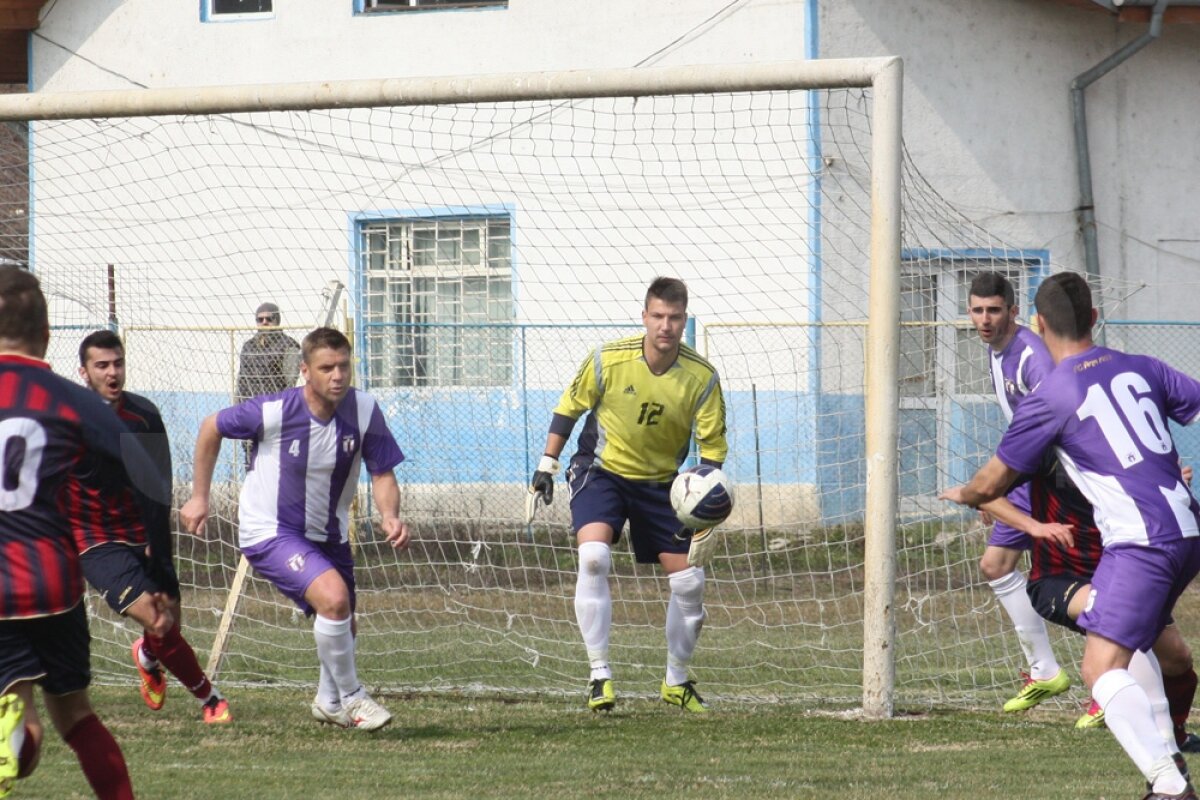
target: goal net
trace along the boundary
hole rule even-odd
[[[494,81],[505,93],[455,81],[439,100],[358,101],[357,107],[303,109],[297,94],[257,92],[265,110],[251,110],[237,91],[198,113],[143,113],[145,92],[105,96],[94,113],[76,97],[49,98],[8,128],[28,137],[30,159],[0,160],[0,188],[29,182],[28,227],[0,227],[0,253],[25,253],[51,298],[53,367],[74,377],[79,339],[97,326],[117,329],[127,342],[128,386],[159,404],[171,434],[177,507],[189,494],[193,443],[201,418],[233,402],[241,346],[252,335],[258,303],[275,302],[293,338],[326,321],[348,332],[355,346],[357,385],[376,396],[408,459],[396,470],[414,546],[400,554],[381,543],[364,475],[355,507],[360,675],[376,691],[440,690],[566,694],[582,692],[588,665],[572,610],[576,569],[565,485],[531,527],[522,524],[523,497],[557,398],[588,351],[604,340],[639,333],[644,288],[659,273],[684,278],[691,292],[689,341],[718,367],[726,396],[736,507],[708,576],[706,625],[692,667],[707,696],[845,708],[862,704],[874,629],[890,637],[896,706],[991,706],[1013,690],[1022,661],[1016,638],[976,567],[987,534],[974,520],[933,499],[987,458],[1003,426],[986,378],[984,350],[964,324],[965,285],[979,269],[1005,270],[1027,294],[1053,268],[1047,253],[1014,248],[964,219],[902,158],[901,242],[884,284],[899,301],[899,373],[882,397],[899,410],[890,473],[868,491],[869,428],[890,412],[867,415],[872,199],[876,91],[864,71],[813,62],[821,81],[750,89],[694,69],[694,87],[628,92],[597,80],[596,96],[554,95],[555,79]],[[216,642],[219,684],[315,685],[317,674],[310,622],[252,572],[239,582],[235,502],[246,467],[242,447],[224,443],[206,540],[176,535],[186,634],[204,659]],[[612,662],[623,695],[652,695],[664,671],[667,583],[659,569],[634,564],[626,538],[614,549]],[[139,633],[91,596],[94,666],[101,681],[129,681],[128,644]],[[883,590],[869,588],[871,505],[898,485],[888,505]],[[13,209],[23,198],[9,190],[0,201]],[[1077,644],[1058,639],[1064,664]],[[0,105],[4,119],[19,119],[15,105]]]

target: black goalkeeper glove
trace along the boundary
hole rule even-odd
[[[549,505],[553,499],[554,477],[559,473],[561,468],[559,462],[556,458],[544,454],[541,458],[536,470],[532,476],[525,503],[525,519],[526,525],[532,523],[536,512],[537,502],[540,497],[544,505]]]

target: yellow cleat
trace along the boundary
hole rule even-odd
[[[0,797],[7,797],[14,787],[19,770],[19,754],[12,749],[11,741],[14,731],[24,723],[24,701],[14,693],[0,696]]]
[[[1045,680],[1036,680],[1027,675],[1025,684],[1016,696],[1007,701],[1003,707],[1004,712],[1022,712],[1033,708],[1046,699],[1066,692],[1070,686],[1070,680],[1065,670],[1061,669],[1053,678]]]
[[[709,712],[709,707],[697,692],[693,681],[687,681],[683,684],[670,686],[664,681],[661,686],[661,697],[664,702],[678,706],[687,711],[695,713],[705,713]]]
[[[599,711],[611,711],[615,705],[615,693],[611,679],[601,678],[591,680],[588,685],[588,708],[594,712]]]
[[[1074,726],[1077,729],[1087,729],[1102,728],[1106,727],[1104,711],[1093,698],[1090,703],[1086,712],[1078,718]]]

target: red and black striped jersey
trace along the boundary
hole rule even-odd
[[[83,581],[72,529],[72,509],[78,507],[75,472],[86,455],[96,454],[103,469],[117,477],[140,476],[144,485],[136,490],[140,506],[166,502],[163,487],[154,485],[150,459],[103,401],[91,392],[52,373],[45,361],[11,354],[0,356],[0,528],[0,619],[45,616],[71,610],[83,595]]]
[[[1029,579],[1034,582],[1040,578],[1068,576],[1090,580],[1096,569],[1103,551],[1100,531],[1094,521],[1092,505],[1074,485],[1056,459],[1048,459],[1048,463],[1030,481],[1031,516],[1041,522],[1055,522],[1072,526],[1075,544],[1071,549],[1051,541],[1039,539],[1035,540],[1030,554],[1031,564]]]
[[[112,543],[141,546],[151,543],[153,553],[163,554],[165,561],[170,561],[171,544],[168,513],[153,513],[154,524],[148,528],[133,490],[125,476],[106,468],[104,455],[91,453],[84,456],[75,474],[73,497],[76,504],[70,517],[78,551],[82,553],[98,545]],[[171,462],[165,427],[157,407],[147,398],[124,391],[119,400],[112,408],[128,432],[148,454],[155,466],[156,476],[170,485],[171,475]]]

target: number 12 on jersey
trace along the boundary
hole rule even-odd
[[[640,408],[641,410],[636,424],[649,426],[658,424],[657,419],[665,410],[665,406],[663,404],[651,402],[646,402],[641,404]]]

